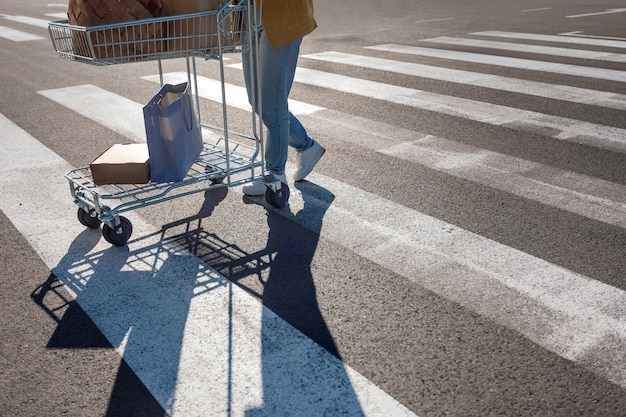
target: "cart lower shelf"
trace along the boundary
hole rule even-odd
[[[232,152],[226,153],[220,142],[214,144],[205,144],[202,152],[182,181],[166,183],[95,185],[89,167],[76,168],[64,174],[69,183],[74,202],[78,207],[78,221],[89,228],[99,228],[103,223],[102,234],[109,243],[119,246],[125,245],[132,234],[132,223],[120,214],[129,211],[200,192],[217,187],[232,187],[263,178],[262,162],[256,159],[255,155],[249,156],[237,153],[237,146]],[[266,200],[273,206],[279,208],[284,207],[289,196],[289,189],[286,183],[274,184],[267,183]]]

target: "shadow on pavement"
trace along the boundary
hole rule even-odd
[[[335,198],[331,193],[318,186],[305,182],[297,185],[303,195],[304,207],[295,214],[287,208],[280,211],[269,209],[267,213],[268,234],[265,248],[256,253],[248,253],[202,229],[202,219],[208,217],[229,191],[224,187],[205,192],[205,201],[198,215],[164,226],[161,232],[132,240],[129,247],[97,247],[99,235],[88,229],[76,238],[67,254],[53,271],[53,275],[32,294],[32,299],[58,321],[58,326],[47,346],[53,348],[114,347],[123,357],[112,392],[107,415],[163,415],[187,399],[205,401],[179,393],[181,372],[189,372],[189,364],[197,363],[198,369],[206,369],[208,374],[190,382],[208,397],[211,392],[225,393],[224,415],[232,416],[237,407],[248,417],[272,416],[333,415],[363,416],[360,405],[338,351],[318,306],[311,266],[317,247],[324,214]],[[192,310],[191,304],[208,299],[212,302],[228,296],[228,336],[211,335],[211,343],[228,347],[227,360],[211,352],[193,353],[189,362],[189,345],[183,348],[185,336],[199,319],[189,314],[201,314],[200,323],[208,323],[215,318],[202,311]],[[239,339],[233,338],[237,305],[233,301],[233,282],[262,301],[264,306],[260,311],[261,323],[252,324],[252,332],[258,325],[260,337],[252,348],[236,346]],[[253,377],[260,381],[255,388],[261,400],[246,404],[236,404],[249,383],[233,370],[233,366],[242,366],[239,354],[249,348],[260,356],[260,370],[252,367]],[[56,277],[76,295],[76,299],[64,297]],[[216,365],[228,367],[211,378],[209,373]],[[244,278],[255,277],[258,286],[245,286]],[[165,235],[181,226],[186,230],[173,236]],[[217,312],[225,313],[221,303]]]

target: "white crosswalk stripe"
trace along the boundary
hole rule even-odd
[[[606,14],[621,13],[626,12],[626,8],[621,8],[623,9],[609,9],[605,11],[601,12],[588,13],[575,15],[570,15],[566,17],[570,18],[575,18],[592,16],[596,16]]]
[[[55,20],[63,20],[67,19],[67,12],[63,12],[59,13],[48,13],[45,15],[52,18]]]
[[[594,39],[571,36],[538,34],[514,32],[494,31],[473,32],[472,35],[506,38],[511,39],[518,39],[540,41],[562,43],[600,47],[609,47],[626,49],[626,41],[606,39]]]
[[[0,37],[15,42],[25,42],[45,39],[45,37],[32,33],[27,32],[23,30],[24,25],[47,29],[49,20],[27,16],[17,15],[10,15],[0,14],[0,20],[9,23],[11,22],[18,23],[19,28],[14,28],[0,25]],[[65,19],[67,15],[65,14]]]
[[[43,37],[15,29],[3,26],[0,26],[0,37],[16,42],[31,41],[44,39]]]
[[[521,52],[536,54],[548,55],[560,57],[568,57],[582,59],[587,59],[611,62],[626,62],[626,55],[617,53],[602,52],[585,50],[522,44],[502,42],[487,41],[474,39],[447,37],[437,37],[439,38],[422,39],[421,41],[448,45],[463,46]]]
[[[4,16],[3,19],[16,22],[47,29],[49,21],[44,19],[34,18],[26,16],[21,16]]]
[[[66,161],[0,113],[0,185],[0,207],[52,271],[61,280],[166,411],[175,416],[200,415],[210,409],[214,415],[244,416],[259,406],[270,412],[273,405],[263,394],[264,383],[260,365],[262,337],[277,347],[268,360],[277,370],[277,378],[287,384],[312,377],[317,383],[304,386],[297,397],[271,398],[285,415],[313,415],[319,406],[352,415],[381,416],[416,416],[413,412],[371,382],[357,370],[340,361],[194,255],[166,239],[137,213],[129,214],[135,232],[126,252],[109,250],[106,242],[91,242],[79,237],[84,227],[57,216],[40,216],[41,203],[29,190],[40,189],[48,193],[49,210],[71,212],[73,205],[62,174],[71,168]],[[309,178],[336,196],[324,213],[321,231],[309,225],[320,223],[315,211],[295,216],[308,199],[318,205],[316,198],[294,190],[290,199],[291,210],[280,214],[349,251],[517,333],[540,346],[626,389],[626,315],[626,291],[314,171]],[[381,154],[616,227],[626,230],[626,186],[616,183],[341,112],[313,103],[290,99],[290,108],[313,133],[322,133]],[[626,71],[404,45],[389,44],[368,47],[358,54],[328,51],[301,56],[309,64],[328,63],[417,77],[616,110],[626,110],[626,95],[496,75],[499,68],[515,68],[626,83]],[[471,121],[620,153],[626,153],[626,129],[497,104],[446,95],[309,68],[299,67],[294,81],[303,84]],[[94,85],[86,84],[38,91],[42,96],[134,142],[145,141],[142,104]],[[459,38],[438,37],[423,42],[621,63],[626,61],[625,54]],[[485,65],[495,74],[472,72],[368,56],[373,51],[403,56],[433,57]],[[492,31],[470,34],[478,36],[625,48],[624,42]],[[198,75],[198,96],[221,104],[221,84],[216,80]],[[245,87],[226,82],[227,105],[250,112]],[[0,37],[18,42],[44,38],[0,26]],[[44,20],[22,16],[1,16],[6,21],[43,28]],[[165,82],[176,83],[188,80],[185,72],[164,73]],[[140,79],[159,84],[159,75],[143,74]],[[127,280],[128,276],[150,276],[151,280]],[[127,294],[136,294],[141,302],[128,302]],[[241,71],[241,63],[226,66]],[[281,374],[284,362],[291,365]],[[364,246],[362,236],[372,243]]]
[[[582,77],[599,79],[611,81],[626,82],[626,74],[624,71],[601,68],[593,68],[584,66],[538,61],[534,60],[465,52],[445,50],[413,46],[388,44],[372,46],[367,48],[371,49],[399,53],[437,58],[512,68]]]

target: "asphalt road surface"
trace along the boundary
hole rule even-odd
[[[245,199],[239,187],[217,187],[125,213],[134,228],[127,246],[110,246],[99,231],[81,226],[64,173],[87,164],[112,144],[146,141],[141,108],[160,87],[156,61],[100,67],[61,59],[52,46],[46,22],[64,18],[66,3],[3,0],[0,11],[0,416],[458,416],[626,416],[626,24],[626,4],[615,1],[546,0],[542,1],[315,1],[318,29],[303,42],[290,108],[328,151],[306,182],[290,183],[291,197],[285,209],[274,209],[262,199]],[[251,123],[238,54],[226,55],[224,74],[229,129],[248,133]],[[196,61],[202,120],[222,125],[219,61]],[[186,80],[184,59],[163,61],[165,82]]]

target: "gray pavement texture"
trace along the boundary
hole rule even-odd
[[[428,282],[435,268],[419,269],[423,253],[383,253],[387,265],[363,254],[378,245],[373,236],[346,229],[343,243],[321,225],[338,198],[320,184],[304,181],[291,191],[314,198],[314,215],[281,212],[232,190],[218,189],[139,210],[141,217],[166,238],[177,239],[202,261],[227,277],[286,321],[419,416],[626,417],[626,388],[589,368],[626,362],[623,340],[616,337],[613,349],[587,360],[607,363],[572,362],[503,324],[511,316],[529,324],[535,334],[556,335],[556,316],[539,323],[540,301],[516,302],[509,292],[480,294],[483,311],[506,311],[509,317],[488,317],[400,274],[390,263],[416,263],[412,275]],[[484,184],[359,144],[360,137],[340,137],[330,128],[341,125],[335,116],[344,114],[352,132],[369,131],[363,121],[411,132],[406,142],[428,135],[622,186],[626,185],[626,153],[554,138],[549,126],[530,131],[507,125],[500,126],[296,82],[290,97],[335,111],[302,117],[309,130],[328,150],[314,172],[415,213],[446,222],[451,231],[461,229],[617,290],[626,291],[626,229]],[[106,339],[90,317],[70,295],[4,212],[0,212],[0,417],[45,416],[168,416],[167,412]],[[570,19],[565,16],[625,8],[621,2],[560,0],[520,2],[475,0],[405,1],[315,0],[319,28],[304,41],[301,54],[335,51],[572,86],[625,95],[626,83],[414,56],[403,56],[363,48],[388,43],[483,53],[626,71],[623,63],[585,62],[576,59],[430,44],[420,40],[442,36],[468,37],[477,31],[494,30],[554,35],[574,31],[602,38],[626,39],[625,12]],[[99,68],[61,60],[54,54],[46,30],[0,19],[0,25],[39,34],[44,40],[15,43],[0,37],[0,113],[72,165],[81,167],[113,143],[128,143],[130,139],[39,94],[43,90],[90,84],[141,104],[151,96],[156,85],[139,77],[157,73],[153,62]],[[299,67],[567,118],[626,130],[626,115],[624,111],[332,63],[301,58]],[[50,7],[46,1],[3,0],[0,14],[44,18]],[[236,130],[249,123],[247,112],[232,108],[229,123]],[[76,222],[75,213],[52,213],[43,194],[40,216],[66,216],[68,222]],[[242,86],[240,71],[226,67],[228,82]],[[217,77],[217,67],[208,64],[200,69],[202,77]],[[220,123],[214,104],[205,103],[209,121]],[[246,261],[272,258],[271,264],[254,270]],[[180,71],[181,62],[164,62],[165,71]],[[623,305],[608,312],[623,324]],[[470,278],[459,275],[459,289]],[[98,239],[96,231],[81,238]],[[392,217],[382,211],[376,220]],[[614,201],[624,203],[624,196],[614,196]],[[436,271],[443,278],[451,271]]]

